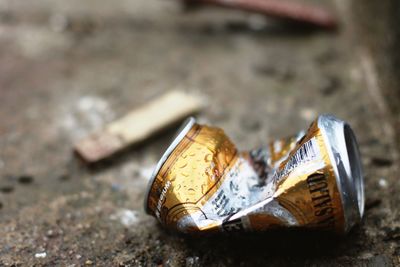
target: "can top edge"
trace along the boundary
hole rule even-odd
[[[363,177],[357,142],[349,124],[344,121],[338,119],[332,115],[325,114],[318,117],[318,125],[325,140],[327,140],[328,148],[328,153],[331,160],[339,192],[341,196],[342,206],[345,218],[345,227],[344,231],[348,232],[352,226],[361,219],[363,215],[364,199],[364,194]]]
[[[145,212],[149,214],[148,203],[148,199],[152,185],[153,185],[155,178],[163,165],[167,159],[176,147],[185,136],[190,130],[196,122],[196,118],[192,117],[187,118],[185,121],[179,129],[175,137],[161,158],[158,162],[151,176],[149,181],[145,192],[144,203],[144,208]]]

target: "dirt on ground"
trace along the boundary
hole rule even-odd
[[[371,50],[360,42],[356,21],[351,4],[346,1],[314,1],[335,11],[342,22],[337,32],[326,32],[275,21],[261,16],[238,11],[210,8],[186,11],[178,1],[145,0],[39,1],[1,1],[0,7],[0,266],[302,266],[395,266],[400,264],[400,187],[396,128],[393,123],[393,109],[387,107],[387,94],[382,92],[378,65]],[[143,209],[144,191],[152,171],[174,134],[174,128],[99,165],[89,168],[73,155],[72,146],[76,141],[104,125],[167,91],[178,88],[205,96],[208,107],[196,116],[200,122],[222,127],[241,150],[265,145],[271,139],[287,136],[305,128],[318,114],[330,113],[351,123],[359,142],[365,174],[366,206],[364,220],[346,236],[340,237],[300,231],[283,231],[254,235],[199,237],[187,237],[163,230],[153,217],[146,215]]]

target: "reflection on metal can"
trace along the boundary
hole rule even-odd
[[[362,168],[357,144],[353,132],[348,124],[330,115],[321,115],[313,122],[307,132],[302,132],[292,137],[271,142],[268,146],[240,153],[221,129],[197,124],[193,118],[189,119],[161,159],[151,179],[145,199],[145,208],[148,213],[156,217],[163,226],[186,233],[245,231],[261,231],[277,227],[302,227],[322,229],[339,233],[345,233],[362,218],[364,205],[364,194]]]

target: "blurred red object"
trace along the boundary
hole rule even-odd
[[[188,4],[196,4],[213,5],[235,9],[239,9],[262,14],[273,17],[312,25],[328,29],[336,29],[338,24],[335,16],[327,10],[321,7],[304,3],[285,0],[183,0]]]

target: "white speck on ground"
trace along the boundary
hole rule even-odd
[[[381,188],[386,188],[388,187],[388,183],[386,179],[384,178],[380,178],[378,182],[378,183]]]
[[[200,258],[198,256],[195,256],[191,257],[187,257],[186,260],[186,266],[199,266],[199,264]]]
[[[121,222],[121,224],[122,224],[127,227],[137,224],[139,220],[139,216],[137,211],[126,209],[122,209],[110,216],[110,219],[113,220],[117,220]]]
[[[39,252],[41,253],[36,253],[35,256],[35,258],[44,258],[48,255],[47,254],[46,252]]]
[[[65,101],[67,104],[62,107],[62,116],[56,116],[59,122],[61,117],[61,128],[68,131],[69,134],[74,141],[78,140],[95,131],[99,130],[116,117],[114,113],[106,100],[97,96],[86,95],[70,101]]]
[[[368,252],[365,252],[361,254],[359,258],[364,260],[372,258],[374,255],[372,253]]]

